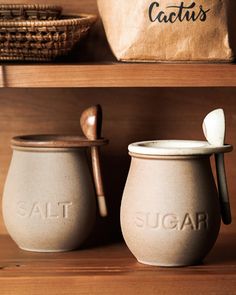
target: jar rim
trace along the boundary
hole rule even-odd
[[[233,146],[227,144],[222,146],[218,146],[210,145],[207,141],[185,140],[154,140],[150,141],[145,141],[133,143],[128,146],[129,153],[136,154],[157,156],[161,155],[165,156],[198,155],[208,155],[218,153],[224,153],[229,152],[233,150]]]
[[[100,146],[104,145],[108,143],[108,140],[103,138],[96,140],[90,140],[83,136],[73,135],[67,135],[45,134],[37,134],[35,135],[24,135],[13,137],[11,141],[11,145],[13,148],[16,147],[49,148],[76,148],[85,147]]]

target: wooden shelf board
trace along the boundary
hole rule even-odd
[[[236,64],[161,64],[121,63],[99,63],[97,64],[16,64],[4,64],[0,66],[0,87],[91,87],[236,87]]]
[[[227,233],[220,236],[213,250],[202,265],[182,268],[162,268],[143,265],[138,263],[123,243],[102,246],[65,253],[51,253],[51,254],[27,252],[19,249],[8,236],[0,236],[0,243],[1,247],[0,258],[0,295],[42,294],[47,295],[55,294],[59,295],[64,294],[136,294],[223,294],[236,294],[236,256],[235,252],[236,244],[236,235]]]

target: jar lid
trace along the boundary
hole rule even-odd
[[[85,147],[100,146],[104,145],[108,143],[108,140],[106,139],[90,140],[85,137],[81,136],[73,135],[57,135],[44,134],[40,135],[29,135],[17,136],[12,138],[11,143],[12,147],[24,147],[47,148],[76,148]]]
[[[157,156],[161,155],[166,156],[202,155],[208,155],[216,153],[224,153],[232,151],[233,147],[230,145],[217,146],[211,145],[206,141],[179,140],[154,140],[152,141],[145,141],[141,142],[133,143],[129,145],[128,149],[131,154],[139,154],[144,155]]]

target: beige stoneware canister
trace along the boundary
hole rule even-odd
[[[55,252],[66,251],[78,248],[85,240],[89,235],[94,224],[96,213],[96,202],[94,186],[92,177],[87,160],[86,150],[90,147],[98,147],[107,143],[105,139],[93,140],[89,140],[83,137],[73,136],[41,135],[16,137],[12,141],[13,154],[5,186],[3,200],[3,213],[5,224],[10,235],[20,248],[26,250],[42,252]]]
[[[96,213],[96,200],[92,175],[89,169],[86,152],[89,147],[101,146],[108,142],[102,139],[92,141],[82,137],[74,136],[42,135],[31,135],[29,136],[22,136],[13,138],[12,142],[13,154],[4,190],[3,201],[3,215],[6,227],[10,235],[20,248],[26,250],[44,252],[53,252],[66,251],[78,248],[81,244],[89,235],[94,224]]]
[[[170,267],[192,265],[200,263],[214,245],[220,229],[220,207],[217,189],[211,169],[210,158],[211,154],[230,152],[233,146],[227,145],[216,147],[204,141],[191,141],[161,140],[135,143],[129,146],[129,152],[132,158],[131,165],[123,195],[121,207],[121,225],[124,238],[129,248],[139,262],[146,264]]]

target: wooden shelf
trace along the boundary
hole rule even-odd
[[[57,295],[66,294],[70,295],[77,294],[146,294],[198,294],[235,294],[236,286],[236,257],[235,253],[236,245],[236,238],[235,234],[223,234],[219,238],[214,248],[205,261],[203,265],[181,268],[163,268],[147,266],[137,263],[134,258],[125,245],[121,243],[64,253],[53,253],[49,254],[28,252],[23,251],[17,248],[17,247],[8,236],[0,236],[1,251],[0,254],[0,295],[42,294],[46,295],[57,294]]]
[[[31,64],[26,65],[22,64],[4,64],[0,66],[0,87],[236,87],[236,64],[160,64],[120,63],[108,63],[106,64]]]

